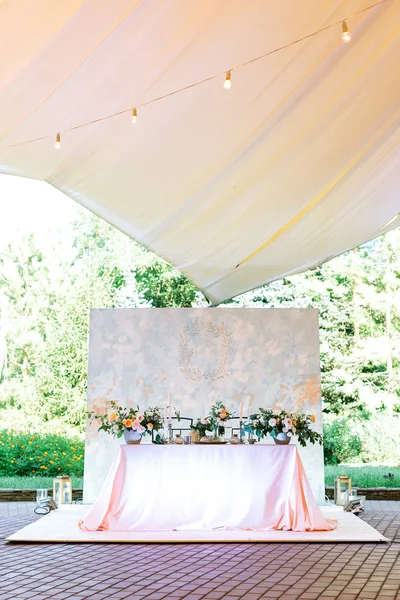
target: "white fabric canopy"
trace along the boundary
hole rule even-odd
[[[178,267],[215,303],[279,277],[310,268],[381,233],[381,229],[400,209],[400,154],[398,150],[400,114],[400,0],[390,0],[348,21],[353,41],[343,44],[340,24],[289,48],[232,72],[232,89],[224,90],[222,77],[138,109],[138,124],[132,125],[129,112],[62,134],[62,150],[54,150],[55,133],[138,105],[231,68],[353,14],[368,5],[372,0],[279,0],[64,0],[58,3],[53,0],[0,0],[0,172],[42,179],[69,195]],[[41,141],[22,143],[43,136]]]

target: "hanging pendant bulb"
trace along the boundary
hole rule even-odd
[[[61,147],[61,138],[60,133],[57,133],[56,136],[55,144],[54,145],[56,149],[60,149]]]
[[[344,43],[346,43],[350,42],[351,38],[351,35],[348,28],[346,21],[343,21],[342,24],[342,39]]]
[[[137,110],[138,109],[134,108],[132,110],[132,115],[131,120],[132,118],[132,123],[137,123]]]
[[[230,89],[232,85],[231,78],[231,71],[227,71],[226,74],[224,82],[224,88],[226,89]]]

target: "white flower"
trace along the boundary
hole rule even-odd
[[[209,423],[208,419],[202,419],[201,422],[201,424],[206,425],[210,424]]]
[[[137,430],[139,433],[143,433],[145,432],[145,428],[141,425],[139,425],[137,429]]]
[[[287,434],[288,437],[292,437],[292,435],[293,435],[291,431],[288,431]]]
[[[284,433],[288,432],[288,429],[285,427],[283,427],[283,431]]]
[[[274,418],[271,418],[268,423],[271,427],[272,427],[276,426],[277,422],[278,421]]]

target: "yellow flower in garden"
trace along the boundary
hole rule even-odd
[[[50,461],[48,461],[52,464],[54,464],[54,461],[50,459]]]
[[[62,455],[66,455],[66,452],[64,451],[63,450]]]
[[[46,452],[43,453],[45,457],[46,456],[49,454]]]
[[[61,468],[62,467],[58,467],[57,471],[58,469],[60,472]]]
[[[29,460],[33,460],[32,456],[31,458],[30,456]]]
[[[32,441],[28,441],[28,444],[32,444]]]
[[[110,412],[109,417],[109,421],[112,422],[116,420],[117,418],[117,414],[114,412]]]
[[[10,462],[13,463],[16,461],[13,459],[12,458]]]
[[[33,468],[32,473],[35,473],[37,471],[34,469]]]

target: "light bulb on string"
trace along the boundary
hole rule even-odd
[[[225,77],[224,84],[224,88],[226,89],[230,89],[232,85],[231,78],[231,71],[227,71]]]
[[[132,114],[131,119],[133,124],[137,123],[137,108],[133,108],[132,110]]]
[[[54,146],[56,149],[60,149],[61,147],[61,137],[59,132],[58,134],[57,132]]]
[[[346,43],[350,42],[351,38],[351,35],[348,28],[346,21],[343,21],[342,24],[342,39],[344,43]]]

